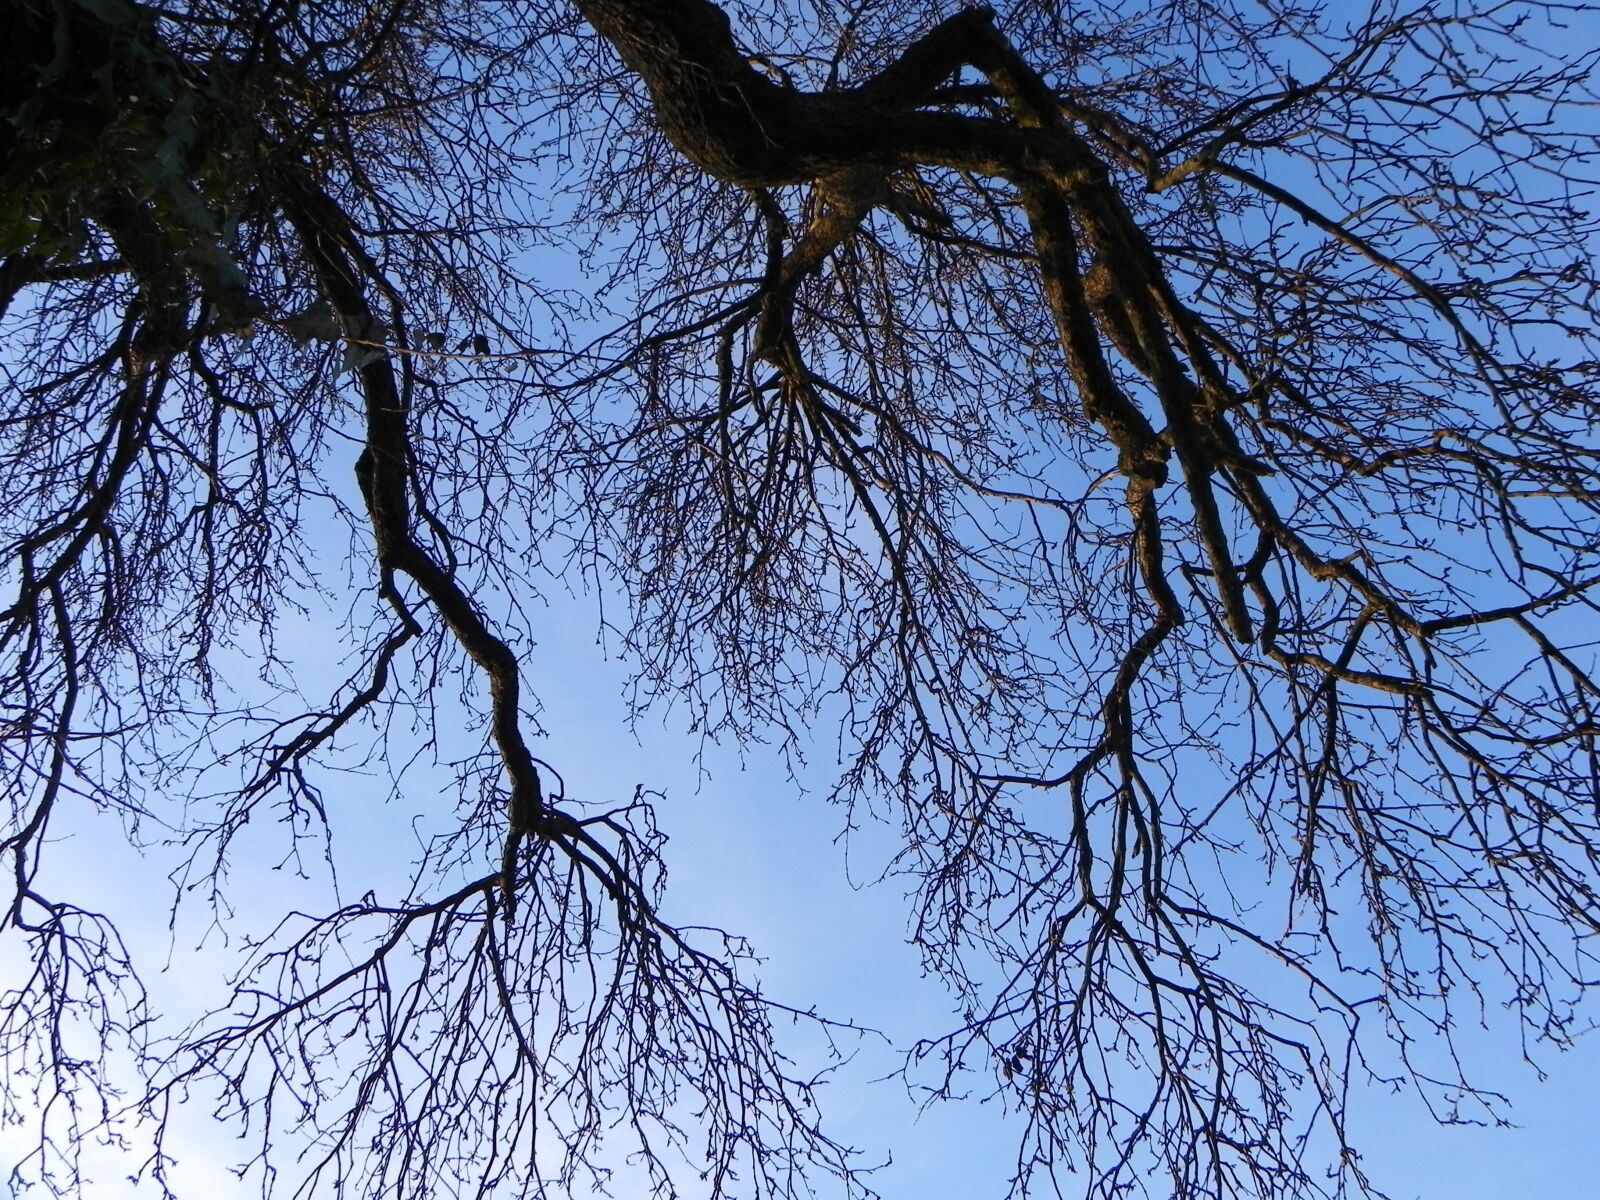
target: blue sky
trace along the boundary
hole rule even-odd
[[[748,935],[765,959],[760,979],[773,998],[881,1030],[900,1047],[950,1024],[952,1012],[938,983],[920,977],[916,956],[904,941],[907,908],[896,882],[869,884],[888,842],[869,826],[846,847],[838,839],[843,814],[819,803],[831,762],[813,762],[813,778],[791,782],[770,748],[709,746],[698,767],[692,758],[698,741],[668,718],[625,735],[621,666],[596,646],[593,605],[581,601],[553,603],[542,643],[525,658],[530,682],[546,681],[545,747],[556,748],[572,796],[596,802],[625,798],[638,783],[662,790],[659,818],[670,837],[667,915]],[[1543,1053],[1549,1078],[1541,1084],[1518,1058],[1510,1026],[1467,1035],[1468,1052],[1490,1082],[1513,1096],[1519,1129],[1439,1127],[1414,1096],[1358,1091],[1351,1113],[1370,1175],[1397,1200],[1590,1200],[1600,1192],[1600,1109],[1593,1082],[1600,1077],[1600,1037],[1587,1038],[1570,1054]],[[827,1088],[823,1102],[836,1134],[873,1161],[892,1158],[876,1178],[886,1200],[985,1200],[1002,1196],[1015,1152],[1014,1129],[995,1103],[944,1103],[921,1110],[899,1081],[883,1078],[899,1064],[898,1050],[876,1037],[863,1039]],[[159,854],[142,860],[131,854],[108,818],[57,845],[56,864],[95,863],[85,901],[121,914],[147,964],[164,963],[149,979],[170,1014],[215,986],[227,953],[217,932],[204,930],[193,908],[169,938],[165,930],[166,872]],[[430,808],[428,774],[422,773],[372,821],[376,789],[353,777],[328,789],[345,894],[399,876],[415,849],[409,818]],[[226,1171],[241,1143],[207,1124],[198,1095],[178,1124],[171,1148],[181,1159],[175,1179],[185,1200],[255,1195]],[[256,865],[241,869],[234,891],[250,898],[242,923],[311,903],[322,887]],[[137,1159],[91,1150],[92,1200],[142,1200],[156,1191],[125,1182]],[[329,668],[323,627],[310,620],[283,647],[301,657],[307,690],[316,686],[316,664]],[[0,1130],[0,1156],[14,1161],[27,1131]],[[815,1043],[788,1033],[802,1062],[822,1065]]]
[[[1014,1130],[997,1104],[950,1103],[923,1110],[889,1074],[912,1038],[941,1032],[956,1019],[940,985],[920,976],[916,955],[905,943],[907,905],[896,880],[872,885],[887,851],[886,832],[866,828],[849,845],[839,842],[843,814],[820,803],[833,768],[831,730],[819,730],[811,770],[792,780],[770,747],[706,746],[682,727],[682,713],[652,718],[629,735],[621,693],[624,670],[596,643],[593,601],[556,599],[524,661],[529,689],[543,698],[546,736],[538,745],[563,770],[570,795],[597,804],[620,801],[641,784],[664,794],[658,816],[670,838],[668,916],[745,933],[766,960],[760,978],[773,998],[884,1031],[888,1040],[862,1038],[855,1058],[839,1067],[825,1097],[837,1136],[860,1147],[866,1160],[893,1157],[876,1182],[888,1200],[982,1200],[1002,1194],[1015,1151]],[[1600,1195],[1600,1035],[1583,1038],[1570,1054],[1542,1050],[1543,1082],[1521,1061],[1514,1025],[1503,1022],[1463,1038],[1480,1078],[1512,1096],[1518,1129],[1440,1128],[1415,1096],[1368,1089],[1354,1098],[1353,1125],[1373,1180],[1398,1200],[1589,1200]],[[57,829],[56,870],[79,875],[81,901],[122,915],[169,1013],[214,987],[226,954],[223,938],[192,911],[167,934],[168,859],[132,856],[113,821],[103,818]],[[353,775],[331,790],[343,887],[348,894],[398,880],[416,852],[410,817],[439,809],[428,772],[421,771],[394,800],[381,801],[382,786]],[[225,1174],[237,1144],[207,1127],[198,1098],[174,1141],[185,1200],[255,1194]],[[237,895],[250,897],[242,922],[269,921],[291,905],[315,906],[323,884],[268,870],[265,857],[239,871]],[[307,694],[318,698],[336,678],[328,652],[329,626],[313,619],[291,629],[284,643]],[[94,1200],[121,1200],[155,1194],[119,1181],[139,1160],[96,1150]],[[8,1166],[27,1141],[26,1129],[0,1129],[0,1157]],[[341,532],[324,547],[330,569],[346,552]],[[240,689],[248,689],[252,667],[247,657],[234,661]],[[0,949],[0,974],[19,966]],[[797,1056],[817,1048],[796,1034]]]
[[[552,743],[577,749],[587,739],[597,754],[576,753],[568,781],[575,793],[586,776],[597,791],[619,794],[645,780],[666,784],[660,819],[670,836],[673,909],[748,934],[769,961],[762,977],[778,998],[878,1027],[904,1041],[939,1031],[954,1018],[938,983],[920,978],[914,952],[904,944],[907,906],[895,881],[853,889],[846,881],[846,849],[838,841],[842,814],[798,793],[770,752],[716,748],[707,755],[702,780],[683,761],[692,739],[670,727],[643,725],[630,746],[610,735],[625,719],[614,692],[599,686],[583,705],[564,703],[546,714]],[[1600,1192],[1600,1033],[1564,1055],[1546,1047],[1537,1057],[1549,1076],[1543,1083],[1521,1059],[1514,1025],[1503,1021],[1496,1029],[1463,1032],[1462,1040],[1485,1081],[1510,1095],[1518,1128],[1440,1127],[1415,1095],[1364,1089],[1353,1102],[1352,1116],[1372,1179],[1396,1200],[1593,1200]],[[995,1105],[943,1104],[919,1113],[896,1081],[872,1084],[873,1074],[894,1068],[895,1057],[868,1043],[856,1068],[844,1071],[831,1103],[863,1149],[892,1151],[895,1161],[880,1177],[889,1200],[945,1197],[975,1200],[1002,1195],[1016,1148],[1009,1127]],[[597,683],[604,674],[576,613],[563,640],[546,643],[537,656],[568,679],[582,677]],[[867,830],[848,851],[857,878],[869,879],[884,843]],[[824,788],[831,762],[815,762],[814,792]]]

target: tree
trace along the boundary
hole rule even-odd
[[[706,0],[182,0],[18,0],[4,13],[0,305],[6,327],[3,685],[9,931],[33,966],[7,993],[0,1052],[43,1116],[32,1174],[72,1191],[77,1141],[110,1118],[162,1122],[192,1088],[248,1133],[265,1183],[313,1144],[297,1194],[562,1196],[608,1173],[601,1139],[624,1140],[657,1194],[756,1197],[871,1186],[816,1113],[813,1077],[774,1043],[776,1007],[750,984],[744,943],[661,917],[662,844],[647,800],[566,796],[524,675],[552,577],[626,599],[604,619],[635,671],[638,708],[671,696],[707,736],[805,745],[817,721],[839,729],[846,823],[890,813],[915,897],[911,938],[967,1015],[909,1051],[906,1071],[947,1095],[977,1078],[1021,1115],[1015,1192],[1280,1197],[1368,1192],[1344,1124],[1348,1086],[1365,1073],[1406,1081],[1466,1119],[1498,1111],[1456,1058],[1454,1025],[1502,1003],[1532,1037],[1562,1044],[1594,979],[1600,814],[1593,620],[1600,565],[1592,97],[1594,11],[1584,4],[1381,2],[1353,23],[1317,7],[1202,0],[952,9],[905,3],[750,6]],[[407,893],[292,914],[244,949],[231,1001],[187,1030],[163,1028],[111,917],[79,907],[48,835],[87,805],[121,814],[137,843],[180,854],[174,899],[236,922],[229,869],[254,855],[308,861],[346,812],[323,794],[352,765],[386,767],[401,793],[430,756],[455,771]],[[354,670],[337,694],[301,706],[274,638],[309,603],[342,607]],[[309,553],[312,520],[349,527],[349,583]],[[582,283],[540,276],[549,246],[584,255]],[[113,1059],[143,1072],[131,1102],[112,1095]]]

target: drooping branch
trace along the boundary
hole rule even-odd
[[[582,11],[648,85],[666,135],[694,162],[727,182],[761,185],[817,180],[819,218],[788,260],[768,311],[782,315],[796,282],[860,222],[873,203],[868,181],[896,166],[940,165],[999,174],[1018,186],[1030,215],[1044,288],[1078,382],[1086,414],[1105,429],[1132,484],[1141,561],[1155,571],[1157,524],[1144,496],[1165,482],[1164,458],[1176,448],[1231,631],[1243,643],[1254,637],[1212,487],[1220,447],[1238,449],[1218,406],[1187,376],[1179,353],[1194,362],[1206,384],[1219,388],[1221,379],[1164,278],[1158,259],[1112,186],[1107,166],[1065,125],[1055,96],[993,24],[993,10],[972,7],[942,23],[878,75],[853,90],[806,94],[780,88],[751,68],[738,52],[727,16],[707,0],[588,0]],[[918,109],[936,87],[965,65],[982,70],[1011,107],[1017,125]],[[1112,338],[1133,366],[1150,379],[1168,421],[1161,438],[1110,374],[1090,314],[1105,312],[1108,329],[1132,331],[1128,339]],[[1073,227],[1080,227],[1097,262],[1094,295],[1085,291]],[[1168,586],[1146,575],[1168,619],[1182,617]],[[775,338],[770,318],[763,345]]]
[[[1143,490],[1166,483],[1165,459],[1175,453],[1227,630],[1240,645],[1255,640],[1255,622],[1246,605],[1246,575],[1237,564],[1216,492],[1218,476],[1229,482],[1261,536],[1255,558],[1279,543],[1316,579],[1339,579],[1413,632],[1417,623],[1348,562],[1333,564],[1313,552],[1254,478],[1272,469],[1244,452],[1227,415],[1241,401],[1212,356],[1207,332],[1179,300],[1156,253],[1115,188],[1108,166],[1067,123],[1065,106],[995,25],[992,9],[972,7],[938,25],[883,71],[855,87],[815,94],[780,87],[752,68],[740,53],[727,16],[708,0],[584,0],[582,12],[650,88],[657,118],[673,145],[719,180],[758,187],[814,183],[817,217],[767,287],[760,347],[776,346],[799,281],[859,226],[872,207],[888,202],[888,188],[874,181],[893,169],[932,165],[997,176],[1016,186],[1029,216],[1043,293],[1057,323],[1084,410],[1117,449],[1135,513],[1144,512]],[[945,80],[966,66],[982,72],[1011,112],[1010,122],[922,108]],[[1159,432],[1109,369],[1097,327],[1125,362],[1145,379],[1165,421]],[[1159,558],[1149,539],[1160,531],[1151,509],[1134,521],[1139,560],[1153,571]],[[1176,596],[1146,573],[1158,609],[1181,619]],[[1443,304],[1437,291],[1409,276],[1429,304]]]
[[[547,806],[539,772],[521,727],[519,663],[509,645],[490,629],[465,588],[414,539],[411,527],[411,461],[408,407],[390,356],[380,353],[358,369],[366,412],[367,441],[357,465],[358,480],[372,522],[377,556],[387,594],[394,571],[414,580],[486,679],[491,707],[491,734],[508,777],[507,830],[502,866],[507,920],[514,914],[518,850],[525,838],[567,835],[576,828],[572,819]],[[368,288],[382,279],[341,210],[301,172],[286,171],[282,183],[285,210],[318,273],[319,284],[350,338],[374,342],[385,323],[368,300]],[[412,619],[395,596],[390,597],[404,623]]]

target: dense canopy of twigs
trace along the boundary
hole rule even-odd
[[[1600,833],[1595,612],[1600,576],[1593,90],[1600,20],[1582,4],[1436,0],[1352,9],[1227,0],[1116,0],[961,9],[907,0],[718,5],[702,0],[13,0],[0,18],[0,478],[0,717],[6,934],[32,964],[0,1011],[8,1112],[39,1122],[39,1152],[19,1172],[71,1191],[77,1142],[111,1119],[161,1122],[191,1093],[248,1133],[258,1178],[302,1195],[577,1195],[626,1156],[661,1196],[779,1197],[870,1188],[816,1112],[807,1067],[784,1060],[737,938],[678,929],[658,915],[662,844],[643,796],[619,807],[565,795],[521,666],[552,577],[626,598],[607,618],[637,674],[637,704],[670,694],[709,735],[802,741],[825,719],[847,752],[838,798],[899,823],[917,946],[966,1016],[908,1051],[906,1070],[939,1094],[984,1083],[1018,1114],[1017,1193],[1285,1198],[1366,1190],[1344,1123],[1350,1084],[1386,1072],[1465,1117],[1493,1109],[1456,1060],[1450,1030],[1488,1006],[1559,1045],[1596,977]],[[79,906],[51,836],[89,805],[123,814],[132,839],[179,857],[177,898],[233,921],[230,861],[316,842],[333,819],[321,793],[354,749],[364,763],[451,762],[459,791],[437,803],[409,891],[286,919],[243,950],[232,1001],[181,1031],[161,1026],[110,917]],[[310,596],[341,609],[353,671],[335,695],[299,700],[275,640]],[[348,580],[325,558],[329,520],[349,529]],[[139,1066],[137,1094],[112,1096],[108,1060]]]

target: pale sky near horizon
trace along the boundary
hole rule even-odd
[[[652,721],[626,736],[618,663],[605,661],[594,644],[591,608],[563,603],[553,607],[550,634],[525,659],[529,681],[546,696],[544,751],[562,768],[571,794],[584,799],[623,798],[639,783],[664,790],[660,821],[670,837],[667,913],[686,922],[716,924],[750,937],[765,960],[760,979],[772,998],[882,1030],[900,1041],[943,1031],[952,1015],[938,984],[920,978],[915,955],[904,943],[906,909],[897,883],[853,887],[845,881],[845,851],[836,841],[842,814],[799,792],[767,748],[711,747],[697,772],[689,735]],[[1416,1097],[1358,1089],[1351,1116],[1370,1176],[1396,1200],[1589,1200],[1600,1195],[1600,1113],[1592,1083],[1600,1077],[1600,1037],[1587,1038],[1569,1055],[1544,1054],[1550,1079],[1539,1084],[1517,1060],[1512,1027],[1501,1023],[1499,1048],[1481,1036],[1466,1039],[1488,1069],[1483,1077],[1514,1097],[1520,1129],[1442,1128],[1432,1122]],[[920,1112],[896,1080],[875,1082],[899,1061],[886,1047],[869,1038],[823,1094],[835,1135],[874,1161],[893,1156],[875,1180],[886,1200],[999,1200],[1009,1176],[1016,1147],[1006,1119],[995,1104],[944,1103]],[[164,934],[166,885],[158,869],[141,880],[138,865],[104,825],[74,835],[101,865],[85,898],[118,912],[145,905],[137,936],[150,961],[171,963],[150,977],[155,992],[186,988],[189,974],[220,961],[182,941],[170,946]],[[233,1135],[185,1119],[173,1147],[184,1163],[176,1175],[182,1200],[240,1200],[257,1192],[227,1175]],[[361,840],[347,825],[335,834],[345,889],[360,888],[365,867],[382,876],[412,853],[408,817],[426,806],[419,795],[386,806],[378,839]],[[147,1200],[156,1190],[119,1181],[134,1165],[98,1154],[89,1200]],[[279,896],[250,889],[274,913],[292,904],[295,881],[278,875]],[[874,862],[871,831],[851,851],[859,876],[869,875]],[[18,1151],[19,1130],[0,1131],[0,1152],[8,1168]],[[317,630],[298,635],[313,649]],[[1076,1195],[1068,1177],[1061,1194]]]

